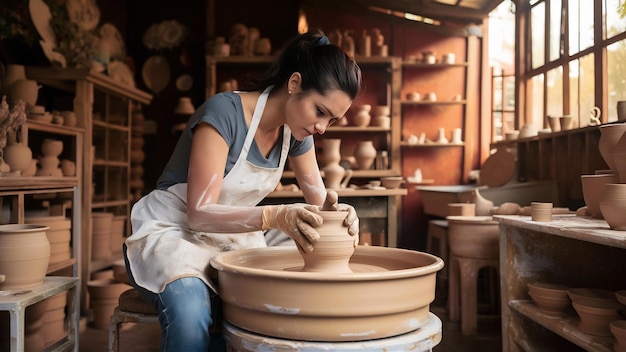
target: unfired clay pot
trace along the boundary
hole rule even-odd
[[[372,141],[358,141],[356,149],[354,153],[359,170],[369,170],[372,166],[375,159],[377,155],[377,151],[374,146]]]
[[[46,236],[47,226],[39,225],[17,224],[10,224],[8,225],[0,225],[0,290],[20,290],[36,286],[42,283],[47,271],[50,255],[50,245]]]
[[[213,257],[211,264],[218,272],[220,296],[223,303],[225,319],[233,325],[252,332],[269,336],[293,340],[320,341],[361,341],[400,335],[420,328],[428,319],[430,303],[434,300],[436,274],[443,266],[443,261],[439,258],[426,253],[401,249],[375,246],[357,246],[350,260],[350,268],[354,273],[335,274],[324,272],[302,272],[303,262],[301,255],[296,249],[287,247],[270,247],[224,252]]]
[[[350,258],[354,252],[354,242],[355,238],[348,233],[348,228],[342,224],[348,212],[340,211],[321,211],[320,213],[324,220],[323,225],[315,229],[320,235],[320,239],[313,244],[314,251],[307,253],[301,253],[305,264],[301,271],[308,272],[326,272],[335,274],[346,273],[352,273],[349,264]]]
[[[448,231],[449,238],[448,240],[451,254],[462,257],[491,259],[499,257],[499,225],[498,221],[493,220],[491,216],[447,216],[449,226]]]
[[[599,204],[600,198],[604,190],[605,185],[611,183],[617,183],[618,177],[614,174],[595,174],[593,175],[581,175],[581,182],[584,200],[587,207],[586,214],[591,217],[601,219],[603,218]]]
[[[616,166],[613,160],[613,151],[615,146],[619,140],[626,130],[626,123],[617,123],[619,124],[600,125],[600,132],[601,134],[598,145],[599,151],[601,155],[611,170],[616,174]]]

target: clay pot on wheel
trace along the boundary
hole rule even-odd
[[[340,211],[321,211],[320,214],[324,220],[323,226],[315,228],[320,235],[320,239],[313,244],[314,251],[307,253],[301,253],[304,263],[302,271],[309,272],[349,273],[353,273],[349,266],[350,258],[354,252],[354,244],[355,238],[348,233],[348,227],[343,226],[343,222],[348,212]]]

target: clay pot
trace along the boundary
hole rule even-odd
[[[616,341],[613,347],[616,352],[626,351],[626,320],[615,320],[610,323],[609,327],[612,334],[615,337]]]
[[[126,216],[124,215],[119,215],[117,216],[113,216],[111,223],[110,232],[110,238],[111,236],[110,242],[111,250],[112,254],[121,253],[122,251],[122,246],[124,242],[125,238],[125,234]]]
[[[8,101],[13,102],[21,99],[29,105],[36,105],[38,96],[39,87],[37,82],[33,80],[25,79],[18,79],[11,84],[9,88],[8,95]]]
[[[126,284],[117,282],[112,279],[104,279],[102,280],[93,280],[88,282],[87,285],[88,291],[90,295],[90,302],[93,313],[93,324],[96,329],[108,329],[111,316],[113,315],[115,309],[118,305],[119,296],[124,292],[133,287]]]
[[[71,177],[76,175],[76,165],[74,161],[66,159],[62,160],[61,161],[61,170],[63,174],[63,176]]]
[[[63,149],[63,142],[59,140],[48,139],[44,139],[41,146],[41,151],[44,157],[52,156],[57,157],[62,153]]]
[[[474,216],[476,215],[475,210],[475,204],[473,203],[448,203],[448,216]]]
[[[320,214],[324,220],[323,225],[315,229],[320,235],[319,240],[313,243],[313,251],[309,253],[301,253],[304,261],[303,272],[326,272],[336,274],[352,273],[349,263],[350,258],[354,252],[354,246],[355,238],[348,233],[348,228],[342,224],[348,212],[334,211],[321,211]]]
[[[351,121],[353,126],[361,127],[365,127],[369,125],[371,120],[371,116],[370,114],[371,108],[371,104],[364,104],[360,105],[354,105],[352,108],[352,112]]]
[[[64,292],[47,299],[47,308],[41,320],[42,322],[42,326],[39,331],[45,345],[48,346],[66,336],[67,332],[65,326],[65,308],[67,304],[67,292]]]
[[[93,212],[92,215],[92,250],[91,248],[92,259],[107,259],[112,256],[111,249],[111,237],[110,233],[113,219],[113,213],[106,212],[100,213]]]
[[[626,184],[606,184],[603,192],[600,198],[599,203],[602,216],[606,221],[612,230],[626,230],[626,217],[623,215],[626,214]]]
[[[592,175],[581,175],[581,182],[584,200],[587,207],[586,214],[594,218],[603,219],[599,204],[600,198],[604,190],[605,185],[611,183],[617,183],[618,177],[613,174],[596,174]]]
[[[387,177],[382,177],[380,180],[382,186],[388,189],[396,189],[400,187],[403,181],[403,177],[399,176],[391,176]]]
[[[46,236],[50,245],[50,255],[49,264],[55,264],[67,260],[71,258],[71,249],[70,245],[71,235],[71,219],[69,219],[64,216],[49,216],[33,217],[27,216],[24,221],[27,224],[34,224],[47,226]]]
[[[63,176],[62,170],[59,168],[60,160],[55,156],[48,156],[42,157],[38,160],[40,166],[39,170],[36,172],[35,176]]]
[[[448,232],[448,237],[450,251],[453,255],[470,258],[494,259],[499,257],[499,223],[493,220],[491,216],[448,216],[447,219],[449,225]]]
[[[626,123],[618,123],[620,124],[600,125],[600,133],[601,133],[598,145],[599,151],[604,160],[613,172],[613,173],[617,173],[617,168],[613,160],[613,151],[615,146],[626,130]]]
[[[377,155],[377,151],[374,146],[372,141],[358,141],[356,149],[354,154],[357,164],[358,170],[369,170],[372,166],[375,159]]]
[[[626,183],[626,132],[620,138],[615,145],[613,149],[612,155],[613,161],[615,168],[614,172],[617,174],[619,183]]]
[[[561,316],[567,308],[571,307],[571,301],[567,293],[567,287],[560,285],[545,283],[528,283],[529,295],[541,311],[548,315]]]
[[[12,172],[19,171],[21,175],[28,169],[31,163],[32,159],[32,152],[25,141],[19,143],[16,141],[16,137],[15,133],[9,133],[9,136],[7,140],[7,146],[3,150],[3,156],[4,160],[10,167]]]
[[[0,277],[4,276],[4,280],[0,280],[0,290],[20,290],[36,286],[42,283],[47,271],[50,255],[50,244],[46,236],[47,226],[40,225],[18,224],[10,224],[8,225],[0,225]]]
[[[26,79],[25,69],[25,65],[9,64],[6,66],[6,70],[5,75],[2,82],[0,93],[3,95],[7,95],[9,91],[10,86],[19,79]]]

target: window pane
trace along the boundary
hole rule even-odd
[[[530,87],[531,90],[530,95],[531,99],[528,100],[528,104],[527,109],[530,115],[526,119],[526,121],[531,123],[534,121],[538,121],[538,124],[532,123],[537,126],[537,129],[540,129],[543,124],[543,114],[544,98],[543,100],[544,75],[538,75],[533,77],[532,76]],[[523,126],[524,122],[519,124]]]
[[[548,71],[547,76],[547,109],[546,114],[552,116],[559,116],[563,115],[563,71],[561,67],[559,67],[552,70]]]
[[[618,5],[620,2],[620,0],[604,0],[604,13],[605,17],[606,29],[605,27],[606,38],[609,38],[626,30],[626,20],[622,14],[618,10]]]
[[[531,66],[534,68],[544,65],[545,41],[545,3],[541,3],[531,9],[531,42],[532,62]]]
[[[617,120],[617,116],[616,107],[617,101],[626,100],[626,40],[622,40],[607,46],[607,81],[608,103],[608,112],[606,112],[609,122]]]
[[[580,58],[578,61],[574,61],[570,63],[570,114],[576,119],[578,115],[578,126],[584,127],[589,125],[591,110],[595,106],[594,81],[595,72],[594,67],[594,55],[590,54]]]
[[[549,51],[549,61],[553,61],[559,58],[561,53],[561,0],[552,0],[550,3],[550,20],[549,27],[550,25]]]
[[[569,54],[572,55],[592,46],[594,41],[593,11],[594,2],[587,0],[569,0]]]

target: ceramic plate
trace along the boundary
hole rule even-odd
[[[100,17],[100,11],[96,3],[96,0],[67,0],[66,5],[67,10],[70,20],[74,23],[81,29],[87,31],[95,29],[99,23]]]
[[[480,177],[480,183],[491,187],[495,187],[503,185],[510,180],[514,173],[515,169],[515,156],[511,153],[503,149],[499,149],[497,152],[488,157],[481,168]]]
[[[56,47],[56,37],[54,32],[50,24],[51,15],[50,10],[47,4],[42,0],[29,0],[29,10],[31,18],[36,29],[39,34],[44,41],[50,44],[53,48]]]
[[[168,85],[170,78],[170,67],[165,57],[161,55],[153,55],[147,59],[142,68],[142,77],[146,86],[152,91],[157,94],[163,90]]]
[[[180,76],[179,76],[176,81],[176,86],[179,91],[184,92],[188,91],[192,88],[193,84],[193,80],[191,76],[188,74],[184,74]]]

